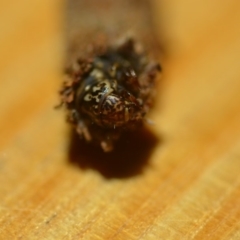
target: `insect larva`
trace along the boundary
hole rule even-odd
[[[67,78],[60,93],[62,103],[66,106],[68,113],[68,119],[75,127],[79,135],[83,137],[88,141],[95,142],[101,146],[103,150],[107,152],[112,150],[115,142],[120,136],[122,132],[136,129],[142,125],[145,116],[152,104],[152,99],[154,91],[157,73],[160,69],[159,65],[147,59],[145,53],[136,47],[136,42],[132,39],[126,39],[122,44],[107,46],[100,53],[96,53],[94,57],[90,58],[78,59],[68,70],[66,74]]]
[[[156,88],[156,79],[157,73],[161,67],[147,55],[145,51],[154,56],[158,56],[159,46],[157,39],[155,35],[154,26],[151,18],[152,14],[150,1],[144,0],[110,0],[67,0],[66,33],[66,63],[68,66],[63,86],[60,92],[61,101],[67,110],[68,121],[74,126],[78,134],[87,141],[95,143],[101,146],[104,151],[111,151],[114,147],[115,142],[119,139],[123,132],[127,131],[136,130],[143,125],[147,113],[152,106],[153,98]],[[118,41],[120,37],[124,37],[122,41]]]

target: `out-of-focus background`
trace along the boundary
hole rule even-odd
[[[64,1],[28,0],[12,2],[0,2],[0,192],[0,239],[152,239],[240,239],[240,93],[240,2],[236,0],[222,1],[152,0],[154,25],[162,50],[163,78],[159,86],[159,92],[155,108],[148,117],[155,123],[151,128],[152,133],[143,133],[140,138],[134,136],[129,140],[136,141],[135,145],[131,143],[127,154],[129,162],[124,159],[125,155],[119,152],[116,163],[98,152],[90,155],[82,148],[78,149],[78,140],[69,137],[69,128],[64,121],[64,112],[52,110],[58,102],[57,92],[61,82],[64,43],[63,39],[64,11]],[[77,164],[68,159],[77,155],[81,158]]]

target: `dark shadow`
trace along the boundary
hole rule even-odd
[[[94,169],[102,174],[105,178],[125,178],[140,174],[147,165],[152,152],[159,140],[157,138],[151,131],[146,128],[144,128],[138,131],[129,133],[125,133],[121,138],[116,144],[114,151],[109,153],[104,153],[101,148],[87,143],[79,138],[79,136],[72,130],[71,136],[71,140],[69,148],[69,162],[83,169]]]

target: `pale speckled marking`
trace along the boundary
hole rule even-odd
[[[112,92],[114,90],[111,86],[110,82],[106,79],[100,83],[104,83],[105,85],[106,90],[104,91],[109,93]]]
[[[99,96],[97,96],[95,97],[94,98],[97,103],[101,102],[100,101]]]
[[[106,102],[111,106],[113,105],[111,100],[109,99],[108,98]]]
[[[110,93],[114,91],[114,90],[115,89],[111,87],[111,85],[107,79],[106,79],[102,81],[96,86],[94,86],[92,90],[93,92],[100,91],[102,87],[101,85],[102,85],[103,83],[105,88],[103,92],[106,93],[110,94]],[[114,86],[115,88],[116,84],[114,82]]]
[[[131,76],[136,77],[136,73],[132,68],[130,71]]]
[[[84,97],[84,101],[91,101],[93,97],[91,94],[86,94]]]
[[[91,86],[89,85],[88,84],[85,88],[85,91],[88,91],[89,90]]]
[[[99,69],[95,69],[89,74],[92,76],[96,78],[97,80],[101,80],[103,78],[103,74],[102,71],[98,70]]]
[[[94,86],[92,90],[94,92],[101,90],[101,86],[97,85],[98,86]]]
[[[98,95],[97,96],[93,96],[93,97],[96,101],[97,102],[99,103],[103,96],[103,94],[102,93],[98,93]]]

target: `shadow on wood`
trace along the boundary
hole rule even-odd
[[[125,178],[140,174],[147,165],[150,158],[152,152],[159,141],[159,140],[150,130],[146,128],[142,128],[141,130],[129,133],[125,133],[121,138],[116,144],[114,151],[109,153],[104,153],[101,148],[87,143],[81,139],[79,137],[73,130],[71,136],[71,140],[69,148],[69,162],[80,167],[80,168],[85,169],[91,168],[101,173],[104,177],[109,178]]]

